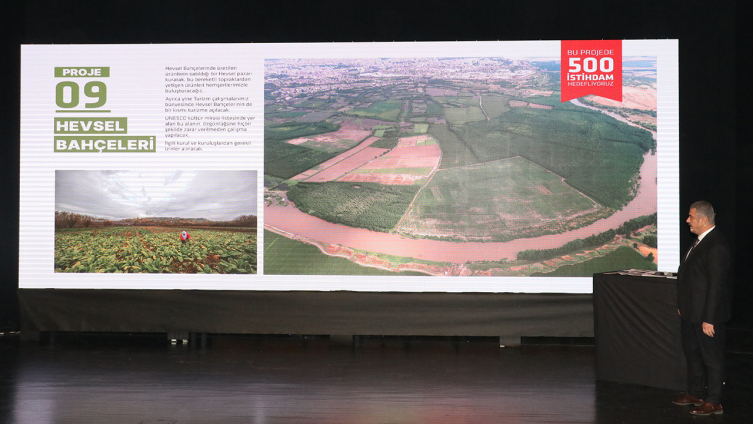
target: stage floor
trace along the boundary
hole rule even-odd
[[[59,334],[39,342],[19,342],[17,336],[0,336],[0,423],[34,424],[63,423],[87,424],[92,423],[174,424],[191,423],[337,424],[450,423],[664,423],[712,422],[747,423],[753,416],[753,351],[743,344],[728,348],[728,374],[724,415],[705,418],[690,417],[688,408],[670,404],[674,391],[608,382],[595,382],[593,345],[524,344],[519,348],[500,348],[496,339],[454,338],[357,337],[354,342],[311,336],[211,336],[194,338],[187,344],[171,345],[163,335],[89,335]]]

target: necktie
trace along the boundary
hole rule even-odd
[[[696,239],[696,240],[693,244],[688,251],[687,255],[686,256],[686,260],[692,250],[698,245],[698,244],[700,240],[698,239]]]

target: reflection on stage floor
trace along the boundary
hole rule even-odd
[[[526,339],[520,348],[500,348],[497,338],[368,337],[332,338],[325,336],[259,336],[193,335],[187,344],[171,344],[163,334],[64,334],[46,334],[41,342],[19,342],[17,337],[0,336],[0,422],[24,424],[71,423],[272,423],[432,423],[686,423],[689,419],[688,409],[670,404],[674,391],[595,380],[593,345],[571,340]],[[729,372],[724,415],[712,417],[710,421],[745,422],[752,412],[753,352],[728,351]]]

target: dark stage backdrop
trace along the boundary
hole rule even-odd
[[[746,220],[751,203],[751,148],[747,143],[750,126],[748,113],[738,109],[738,99],[747,99],[750,89],[749,78],[736,78],[737,70],[747,69],[750,31],[741,6],[735,1],[701,2],[673,1],[644,2],[554,1],[389,3],[329,2],[161,1],[94,1],[12,0],[3,2],[0,25],[3,59],[1,89],[2,182],[0,280],[0,329],[18,328],[16,295],[18,230],[19,43],[138,43],[404,41],[606,39],[679,39],[680,69],[681,216],[676,217],[683,233],[681,244],[685,246],[691,241],[683,223],[688,204],[703,198],[717,206],[719,227],[727,234],[735,250],[736,310],[732,326],[753,328],[751,285],[746,282],[751,230]],[[41,329],[112,331],[228,331],[201,319],[206,316],[248,332],[301,332],[306,333],[488,335],[518,329],[518,335],[582,336],[592,333],[590,296],[513,295],[499,294],[256,292],[237,294],[222,292],[115,292],[106,290],[44,291],[25,290],[22,296],[24,309]],[[191,310],[191,328],[163,328],[156,324],[176,323],[169,311],[181,314]],[[446,329],[438,326],[444,309],[451,311]],[[118,314],[105,319],[100,311],[105,304]],[[257,319],[262,315],[281,326],[272,328]],[[420,305],[400,312],[398,305]],[[43,308],[61,311],[56,316]],[[61,318],[50,323],[50,315]],[[164,301],[164,311],[156,307]]]
[[[525,336],[593,337],[593,316],[590,295],[570,295],[411,293],[213,291],[75,290],[38,290],[24,289],[19,291],[24,331],[157,332],[273,334],[384,335],[479,336],[498,336],[504,339]]]

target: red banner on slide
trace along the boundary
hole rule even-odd
[[[593,94],[602,97],[622,102],[622,40],[562,40],[561,45],[561,102],[563,102]]]

